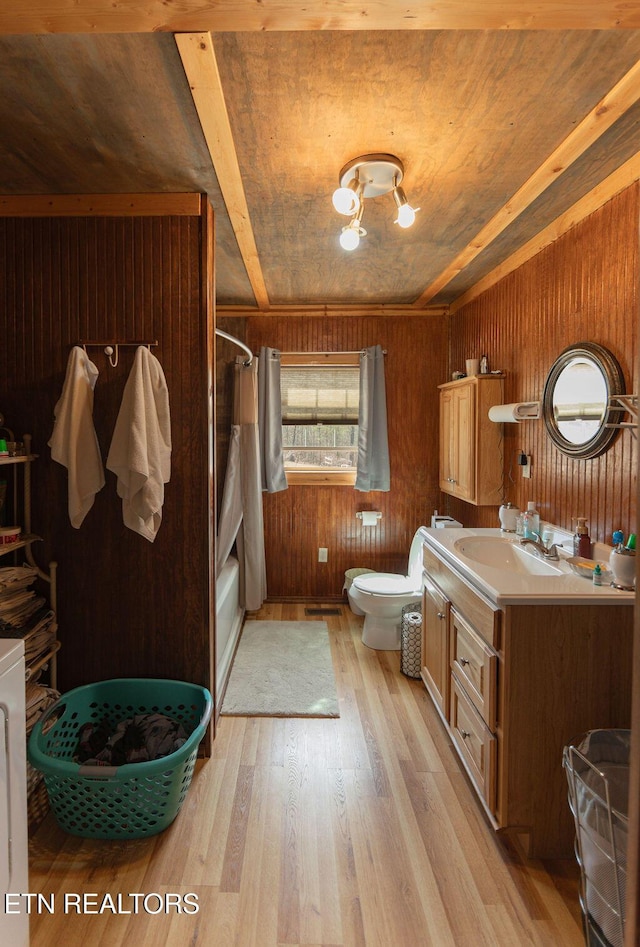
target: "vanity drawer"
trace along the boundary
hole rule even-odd
[[[488,728],[473,706],[454,674],[451,676],[451,717],[450,722],[452,738],[460,756],[466,766],[468,772],[477,789],[484,799],[491,813],[495,814],[496,785],[497,738]]]
[[[452,601],[489,645],[498,650],[500,649],[500,632],[501,610],[474,591],[467,582],[458,575],[425,544],[423,544],[423,568],[431,575],[447,598]]]
[[[452,607],[450,626],[450,649],[451,667],[490,730],[496,731],[497,684],[497,655],[462,617]]]

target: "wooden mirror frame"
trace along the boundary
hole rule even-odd
[[[593,437],[583,443],[575,444],[565,438],[560,431],[555,416],[553,400],[555,387],[560,375],[574,358],[583,357],[594,364],[602,373],[607,389],[607,404],[610,405],[612,397],[625,394],[625,382],[621,367],[611,352],[596,343],[580,342],[563,350],[551,367],[545,383],[542,407],[544,420],[548,435],[561,452],[572,457],[586,459],[595,457],[603,453],[608,448],[619,433],[619,429],[606,426],[610,423],[610,415],[613,410],[615,419],[623,409],[607,408],[597,431]]]

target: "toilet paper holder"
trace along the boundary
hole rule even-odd
[[[371,523],[372,519],[376,521],[381,520],[382,516],[382,511],[356,511],[356,517],[363,521],[363,525],[367,525]]]

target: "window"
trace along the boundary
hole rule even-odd
[[[284,464],[288,482],[292,484],[311,483],[354,484],[357,464],[360,365],[359,353],[281,353],[281,386]]]

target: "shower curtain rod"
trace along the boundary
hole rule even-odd
[[[353,355],[362,355],[366,349],[361,347],[361,349],[348,351],[325,351],[321,352],[305,351],[287,351],[285,354],[289,356],[293,355],[310,356],[323,356],[327,358],[330,358],[334,356]],[[384,348],[381,353],[386,356],[388,351]]]
[[[248,354],[248,359],[244,364],[248,366],[252,364],[253,356],[251,349],[242,342],[230,334],[216,327],[215,334],[235,344]]]

